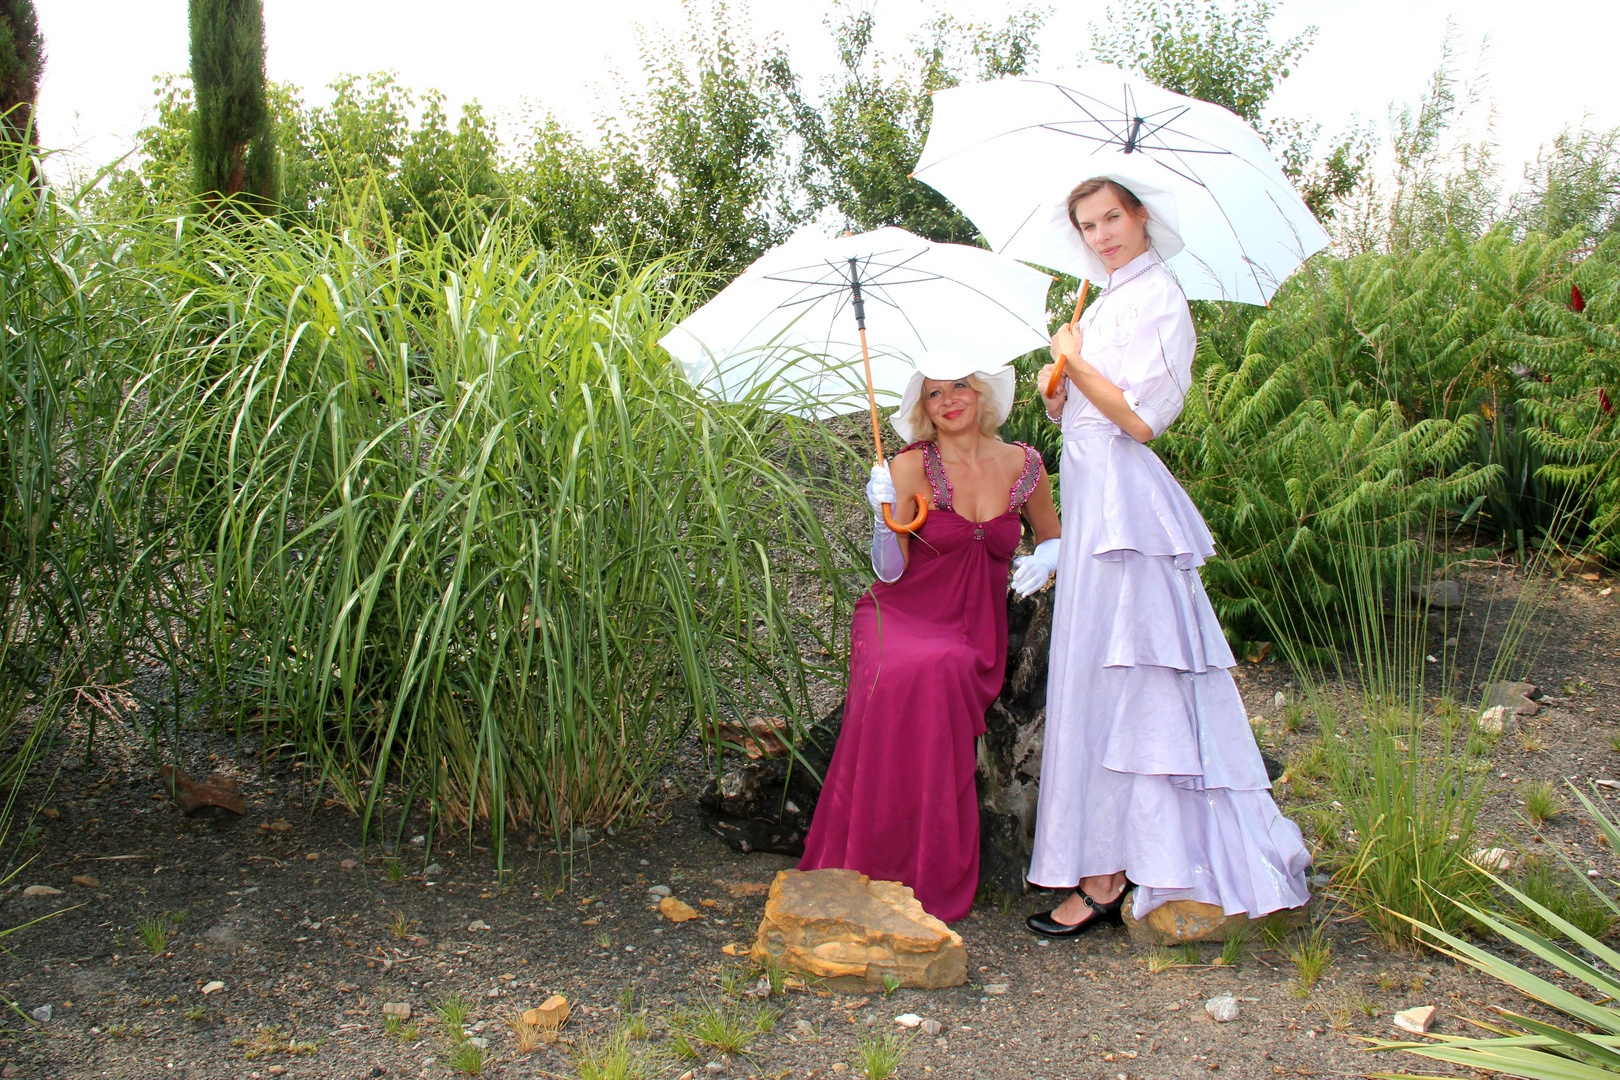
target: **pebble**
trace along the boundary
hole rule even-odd
[[[671,887],[664,885],[655,885],[648,888],[648,894],[661,898],[669,897],[673,894]]]
[[[355,869],[359,865],[357,861],[352,859],[345,859],[340,862],[340,869],[346,871]]]
[[[935,1019],[930,1018],[922,1021],[922,1029],[928,1036],[937,1036],[943,1031],[943,1026],[941,1022]]]
[[[1307,883],[1312,889],[1316,889],[1328,886],[1332,883],[1332,879],[1331,875],[1325,874],[1314,874],[1307,877]]]
[[[1620,782],[1610,779],[1600,779],[1593,781],[1597,786],[1608,789],[1620,789]]]
[[[469,923],[467,928],[469,932],[489,931],[491,928],[487,923],[480,919],[474,919]]]
[[[410,1019],[411,1014],[411,1007],[409,1003],[391,1003],[384,1003],[381,1010],[384,1016],[396,1017],[402,1021]]]
[[[721,1073],[725,1071],[725,1067],[720,1061],[710,1061],[704,1067],[706,1072],[713,1074]]]
[[[991,995],[1001,995],[1006,994],[1009,988],[1009,984],[1001,983],[999,984],[987,984],[982,987],[983,993]]]
[[[576,845],[588,845],[591,839],[590,834],[584,827],[577,827],[572,830],[571,836],[572,842]]]
[[[922,1023],[922,1018],[914,1013],[905,1013],[894,1018],[896,1024],[908,1029],[919,1027]]]
[[[799,1019],[795,1025],[795,1030],[797,1034],[803,1037],[814,1037],[816,1033],[814,1026],[807,1020]]]
[[[30,1016],[36,1021],[40,1023],[45,1023],[50,1021],[52,1017],[52,1006],[48,1004],[37,1007],[31,1011]]]
[[[100,884],[98,877],[87,875],[73,876],[72,883],[88,888],[98,888]]]
[[[202,987],[200,992],[205,996],[225,989],[225,985],[222,981],[214,980],[208,982]]]
[[[487,1050],[490,1040],[487,1038],[479,1036],[473,1036],[465,1040],[469,1043],[476,1046],[481,1050]]]
[[[442,865],[436,862],[427,866],[423,872],[424,876],[429,878],[441,876],[444,873]]]
[[[25,887],[21,892],[24,898],[62,896],[62,890],[50,886],[37,884]]]
[[[1237,1020],[1240,1012],[1238,1001],[1232,995],[1222,994],[1207,1000],[1205,1004],[1205,1010],[1216,1022],[1225,1023]]]

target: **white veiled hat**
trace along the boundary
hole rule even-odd
[[[993,427],[998,428],[1007,420],[1014,402],[1015,386],[1015,371],[1009,364],[998,364],[985,369],[969,358],[949,350],[939,349],[930,351],[916,362],[915,371],[908,382],[898,407],[889,418],[891,425],[907,444],[916,440],[911,420],[915,408],[921,397],[923,384],[926,379],[955,380],[974,375],[986,385],[986,392],[980,395],[978,408],[993,419]]]
[[[1133,192],[1149,214],[1146,229],[1150,249],[1164,262],[1183,250],[1185,243],[1180,233],[1177,200],[1174,194],[1144,179],[1123,171],[1113,171],[1097,174]],[[1074,254],[1088,269],[1084,277],[1100,283],[1108,281],[1110,271],[1075,229],[1068,217],[1067,200],[1057,211],[1063,220],[1063,230],[1071,235]]]

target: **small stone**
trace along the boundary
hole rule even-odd
[[[382,1012],[385,1017],[393,1017],[403,1021],[408,1020],[412,1013],[411,1004],[402,1002],[383,1003]]]
[[[655,885],[648,888],[648,893],[652,896],[660,898],[670,897],[672,894],[672,890],[669,886],[663,885]]]
[[[468,924],[467,929],[470,932],[475,932],[488,931],[492,929],[487,923],[480,919],[474,919]]]
[[[317,852],[312,852],[305,855],[306,861],[316,861],[320,858],[320,854]]]
[[[1205,1010],[1216,1022],[1225,1023],[1237,1020],[1239,1015],[1239,1004],[1235,997],[1229,994],[1222,994],[1207,1000],[1205,1004]]]
[[[8,1080],[19,1075],[18,1067],[13,1063],[8,1063],[0,1068],[0,1076]]]
[[[702,914],[681,900],[670,897],[665,897],[659,901],[659,910],[663,917],[672,922],[681,923],[691,920],[702,918]]]
[[[486,993],[486,997],[492,999],[499,998],[502,992],[499,988],[492,988]]]
[[[280,1065],[270,1065],[267,1070],[270,1075],[275,1076],[285,1075],[287,1071],[287,1067]]]
[[[895,1017],[894,1020],[896,1024],[902,1027],[910,1029],[919,1027],[922,1023],[922,1018],[914,1013],[906,1013]]]
[[[1519,730],[1520,725],[1516,715],[1510,707],[1505,705],[1494,705],[1483,710],[1476,722],[1476,727],[1479,731],[1489,734],[1499,735],[1514,734]]]
[[[814,1026],[807,1020],[799,1019],[795,1025],[795,1030],[798,1035],[802,1037],[814,1037],[816,1033]]]
[[[1287,705],[1287,695],[1282,691],[1277,691],[1274,695],[1273,702],[1274,708],[1281,710]]]
[[[1332,879],[1331,875],[1325,874],[1314,874],[1307,877],[1307,884],[1313,889],[1317,889],[1325,887],[1332,884]]]
[[[1612,779],[1599,779],[1593,782],[1598,786],[1607,789],[1613,790],[1620,789],[1620,781],[1616,781]]]
[[[206,983],[201,989],[202,995],[209,995],[225,989],[225,985],[222,981],[214,980]]]
[[[576,845],[582,846],[590,844],[590,833],[584,827],[577,827],[572,830],[571,837],[572,842]]]
[[[48,819],[55,820],[59,818],[60,812],[55,808],[46,807],[41,809],[40,813]]]
[[[31,1011],[30,1015],[36,1022],[43,1023],[49,1022],[52,1017],[52,1006],[48,1004],[37,1007]]]
[[[25,887],[22,892],[22,896],[26,898],[41,897],[50,897],[62,895],[62,890],[50,886],[37,884]]]
[[[987,984],[982,987],[983,993],[991,995],[1002,995],[1006,994],[1009,988],[1009,984],[1001,983],[995,984]]]
[[[477,1046],[480,1050],[484,1050],[488,1048],[490,1041],[488,1038],[479,1036],[471,1036],[466,1041],[471,1044]]]
[[[718,1074],[724,1072],[725,1066],[718,1061],[710,1061],[704,1067],[706,1072],[713,1074]]]
[[[922,1030],[931,1037],[940,1035],[943,1029],[942,1023],[935,1019],[930,1018],[922,1021]]]
[[[339,865],[341,870],[347,871],[355,869],[359,865],[357,861],[352,859],[343,859]]]
[[[1443,610],[1451,610],[1462,606],[1464,600],[1462,587],[1458,582],[1447,579],[1431,583],[1415,584],[1411,587],[1412,594],[1432,607]]]
[[[427,866],[423,871],[424,877],[432,878],[441,876],[444,872],[441,864],[435,862]]]
[[[831,1067],[831,1071],[834,1073],[842,1073],[848,1070],[848,1065],[843,1062],[835,1062]]]
[[[1482,869],[1504,871],[1512,869],[1516,864],[1517,860],[1514,854],[1506,849],[1495,847],[1474,852],[1470,860]]]
[[[567,1019],[571,1011],[568,1001],[563,995],[554,994],[537,1008],[525,1011],[522,1018],[527,1023],[546,1031],[556,1032]]]
[[[290,823],[284,819],[278,819],[262,824],[258,827],[262,830],[279,833],[288,831],[293,827]]]
[[[1396,1012],[1393,1017],[1394,1025],[1399,1029],[1417,1034],[1427,1033],[1432,1025],[1437,1009],[1433,1006],[1423,1006]]]
[[[1597,880],[1601,878],[1601,873],[1597,869],[1593,868],[1587,870],[1586,873],[1590,879]]]
[[[97,888],[101,885],[97,877],[89,875],[78,875],[71,879],[73,883],[86,888]]]

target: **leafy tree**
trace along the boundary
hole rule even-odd
[[[1524,187],[1511,198],[1507,217],[1524,230],[1555,234],[1576,230],[1585,238],[1596,240],[1614,232],[1620,224],[1620,128],[1597,132],[1584,126],[1565,129],[1524,168]]]
[[[820,100],[810,101],[785,52],[779,49],[768,65],[774,84],[787,103],[793,131],[805,148],[798,175],[815,209],[835,206],[850,229],[864,230],[893,224],[937,241],[976,242],[977,229],[935,190],[909,177],[928,135],[932,91],[970,80],[1023,74],[1038,58],[1035,37],[1046,15],[1029,8],[1015,13],[1000,25],[965,24],[947,15],[936,18],[913,44],[912,55],[899,61],[873,52],[874,15],[870,9],[858,11],[842,6],[842,20],[831,26],[842,68]]]
[[[512,201],[514,220],[529,229],[535,242],[547,249],[588,254],[613,237],[607,226],[619,201],[609,181],[610,164],[601,152],[561,125],[554,116],[547,114],[528,118],[523,126],[529,133],[529,142],[502,175]]]
[[[279,201],[275,131],[265,88],[263,0],[190,0],[191,62],[195,100],[192,144],[192,179],[197,197],[204,206],[216,207],[228,199],[238,199],[269,213]]]
[[[704,19],[693,0],[686,0],[688,27],[685,36],[671,42],[643,42],[644,91],[622,94],[619,114],[603,118],[609,179],[619,201],[616,209],[603,224],[617,244],[645,259],[673,253],[691,253],[695,268],[728,280],[781,238],[805,215],[794,203],[784,148],[788,127],[766,75],[763,60],[743,28],[734,28],[724,0],[713,0]]]
[[[1124,0],[1106,9],[1107,25],[1094,31],[1091,50],[1095,59],[1135,72],[1164,88],[1223,106],[1254,125],[1270,147],[1314,214],[1324,222],[1335,216],[1337,202],[1352,192],[1365,169],[1370,150],[1368,135],[1355,127],[1340,135],[1320,157],[1314,156],[1321,125],[1295,119],[1266,117],[1265,108],[1276,87],[1289,76],[1315,39],[1314,25],[1285,41],[1275,41],[1269,28],[1277,7],[1275,0],[1236,0],[1230,13],[1213,3],[1188,0]]]
[[[43,39],[32,0],[0,0],[0,138],[14,144],[38,145],[37,132],[33,129],[34,107],[45,59]]]

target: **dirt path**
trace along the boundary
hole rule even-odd
[[[497,883],[490,854],[454,837],[431,852],[407,841],[397,853],[359,850],[357,820],[313,792],[296,767],[239,760],[231,743],[196,735],[191,751],[237,773],[250,811],[242,820],[186,820],[148,774],[151,760],[132,747],[29,791],[24,811],[39,828],[0,906],[0,926],[69,910],[5,938],[4,991],[26,1012],[49,1004],[50,1020],[34,1025],[12,1015],[0,1028],[0,1077],[204,1078],[461,1076],[432,1005],[456,993],[470,1003],[474,1037],[489,1039],[483,1076],[575,1077],[579,1056],[631,1013],[646,1012],[647,1040],[630,1044],[651,1077],[857,1077],[856,1049],[885,1032],[908,1039],[897,1076],[1094,1080],[1198,1077],[1347,1076],[1419,1063],[1363,1053],[1361,1036],[1392,1036],[1392,1011],[1437,1004],[1440,1032],[1459,1033],[1489,1005],[1525,1003],[1440,956],[1387,953],[1356,920],[1324,920],[1334,959],[1316,986],[1301,994],[1289,955],[1294,943],[1253,942],[1234,966],[1213,966],[1219,947],[1196,948],[1166,970],[1114,929],[1074,944],[1037,941],[1022,928],[1023,915],[1052,901],[1037,893],[1004,908],[982,905],[957,926],[968,947],[971,984],[954,990],[859,997],[795,987],[762,1002],[748,995],[744,961],[721,950],[750,938],[781,855],[738,855],[704,831],[692,803],[701,767],[692,761],[670,775],[662,807],[630,831],[591,838],[570,869],[550,850],[517,850],[516,868]],[[1620,875],[1620,864],[1574,813],[1533,831],[1517,818],[1516,785],[1538,779],[1619,777],[1620,598],[1597,596],[1605,582],[1560,588],[1551,606],[1555,624],[1528,673],[1559,700],[1496,748],[1483,839],[1529,850],[1555,846],[1603,875]],[[740,1054],[675,1057],[671,1023],[733,999],[732,1012],[768,1009],[776,1020]],[[561,1042],[519,1055],[504,1018],[560,992],[576,1005]],[[1271,662],[1245,667],[1240,680],[1252,709],[1261,715],[1289,675]],[[678,925],[661,918],[648,889],[663,884],[707,917]],[[1222,992],[1240,998],[1238,1021],[1214,1024],[1203,1001]],[[908,1012],[943,1025],[937,1036],[905,1031],[893,1019]],[[140,920],[169,931],[160,955],[142,945]],[[383,1003],[408,1002],[416,1015],[390,1032]],[[61,888],[62,896],[24,898],[23,885]]]

